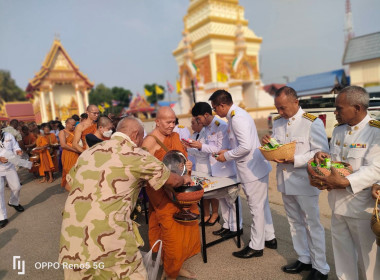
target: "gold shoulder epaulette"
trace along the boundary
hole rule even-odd
[[[314,122],[316,118],[317,120],[317,117],[309,113],[304,113],[302,116],[307,119],[313,122],[313,120]]]
[[[235,117],[235,113],[234,109],[231,113],[231,119],[234,115]]]
[[[178,125],[178,128],[184,128],[184,126],[182,125]]]
[[[345,124],[344,123],[337,123],[333,126],[336,127],[340,126]]]
[[[380,121],[376,120],[370,120],[369,123],[369,125],[375,127],[380,128]]]
[[[215,123],[216,126],[219,126],[220,124],[220,122],[216,120]]]
[[[274,121],[275,121],[282,118],[280,115],[276,117],[275,116]]]

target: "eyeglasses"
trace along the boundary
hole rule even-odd
[[[92,114],[97,115],[101,114],[98,112],[89,112]]]
[[[215,113],[217,107],[220,105],[215,105],[217,106],[212,107],[212,109]]]

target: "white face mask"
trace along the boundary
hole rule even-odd
[[[103,136],[107,138],[111,137],[111,136],[113,132],[114,131],[111,130],[103,132]]]

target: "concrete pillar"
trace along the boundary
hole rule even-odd
[[[54,95],[53,97],[52,87],[50,87],[49,96],[51,108],[52,116],[52,120],[55,120],[56,116],[55,107]]]
[[[48,121],[47,119],[46,104],[45,99],[45,95],[42,89],[40,92],[40,99],[41,101],[40,106],[41,116],[42,122],[46,122]]]
[[[86,109],[89,105],[89,99],[88,92],[86,89],[84,92],[85,105],[85,109],[84,107],[85,111]]]
[[[76,88],[76,92],[77,102],[79,115],[83,113],[84,112],[83,109],[83,105],[81,101],[80,94],[80,92],[77,86]]]

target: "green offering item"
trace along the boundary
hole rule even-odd
[[[329,158],[325,158],[325,164],[326,168],[331,168],[331,159]]]
[[[267,145],[272,149],[274,149],[280,146],[280,145],[275,138],[270,138],[270,140],[268,144]]]
[[[332,167],[337,169],[341,169],[345,167],[343,164],[339,163],[331,163],[331,159],[330,162],[330,166],[326,165],[326,163],[321,163],[323,164],[318,165],[314,162],[312,162],[309,164],[313,167],[315,167],[319,166],[323,168],[330,169]]]

